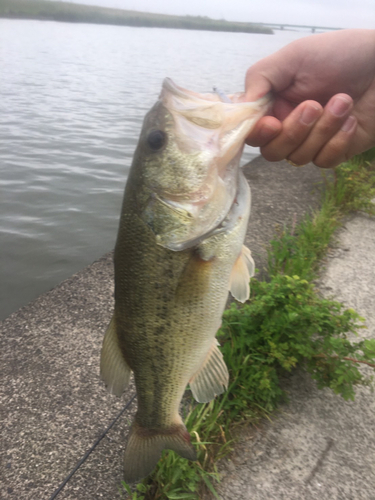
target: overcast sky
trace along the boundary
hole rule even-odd
[[[81,3],[134,10],[180,15],[197,15],[220,19],[254,22],[286,23],[348,28],[375,28],[375,0],[155,0],[71,0],[77,3]]]

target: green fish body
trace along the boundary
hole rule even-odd
[[[227,388],[228,372],[214,337],[220,325],[229,290],[241,302],[249,297],[249,279],[254,269],[250,251],[243,246],[250,210],[250,189],[238,165],[246,135],[268,106],[268,98],[253,103],[223,103],[213,94],[197,94],[183,90],[166,78],[160,99],[146,117],[125,190],[115,254],[115,312],[105,335],[101,356],[101,376],[111,392],[120,396],[126,387],[133,371],[137,390],[138,410],[130,432],[124,459],[125,481],[134,483],[152,472],[164,448],[172,449],[185,458],[195,461],[196,455],[190,443],[190,437],[179,414],[180,403],[188,383],[196,401],[208,402]]]

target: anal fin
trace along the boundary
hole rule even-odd
[[[190,388],[196,401],[203,403],[204,402],[208,402],[218,395],[224,392],[227,388],[229,377],[228,371],[221,352],[218,348],[216,338],[207,356],[200,369],[189,382]]]
[[[234,265],[232,271],[230,278],[229,289],[233,297],[240,302],[244,302],[249,299],[250,291],[250,277],[254,275],[255,265],[249,249],[243,244],[241,252]]]
[[[131,370],[125,360],[119,346],[114,316],[113,316],[105,334],[101,351],[100,368],[100,374],[102,379],[105,383],[110,393],[114,394],[119,397],[128,386],[131,374]]]

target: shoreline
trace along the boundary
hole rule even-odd
[[[0,0],[0,18],[7,19],[33,20],[93,24],[98,24],[122,26],[196,30],[264,34],[273,34],[273,30],[253,23],[235,22],[214,19],[198,16],[180,16],[142,12],[77,4],[62,2],[39,0]]]

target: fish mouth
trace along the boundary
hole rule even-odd
[[[271,102],[270,96],[266,96],[255,102],[242,102],[240,98],[242,94],[228,94],[229,102],[223,102],[217,93],[199,93],[185,89],[175,84],[170,78],[165,78],[159,99],[166,110],[171,116],[173,124],[173,136],[182,157],[194,159],[194,165],[189,167],[192,175],[196,175],[200,182],[192,183],[189,190],[170,188],[154,189],[154,196],[150,203],[157,208],[155,217],[160,217],[160,221],[153,220],[152,225],[158,244],[168,249],[177,251],[190,248],[220,226],[230,211],[238,192],[239,165],[246,137],[260,117],[266,113]],[[162,220],[169,208],[176,220],[176,224],[168,224],[164,229]],[[147,212],[151,219],[151,206]]]
[[[231,94],[227,96],[229,102],[223,102],[217,93],[199,93],[185,89],[175,84],[171,78],[164,78],[162,89],[159,97],[166,109],[171,113],[174,122],[176,138],[181,151],[189,152],[206,151],[206,161],[214,160],[215,168],[220,171],[225,168],[243,147],[245,138],[259,118],[267,112],[272,101],[271,96],[268,94],[255,102],[245,102],[241,101],[242,93]]]

